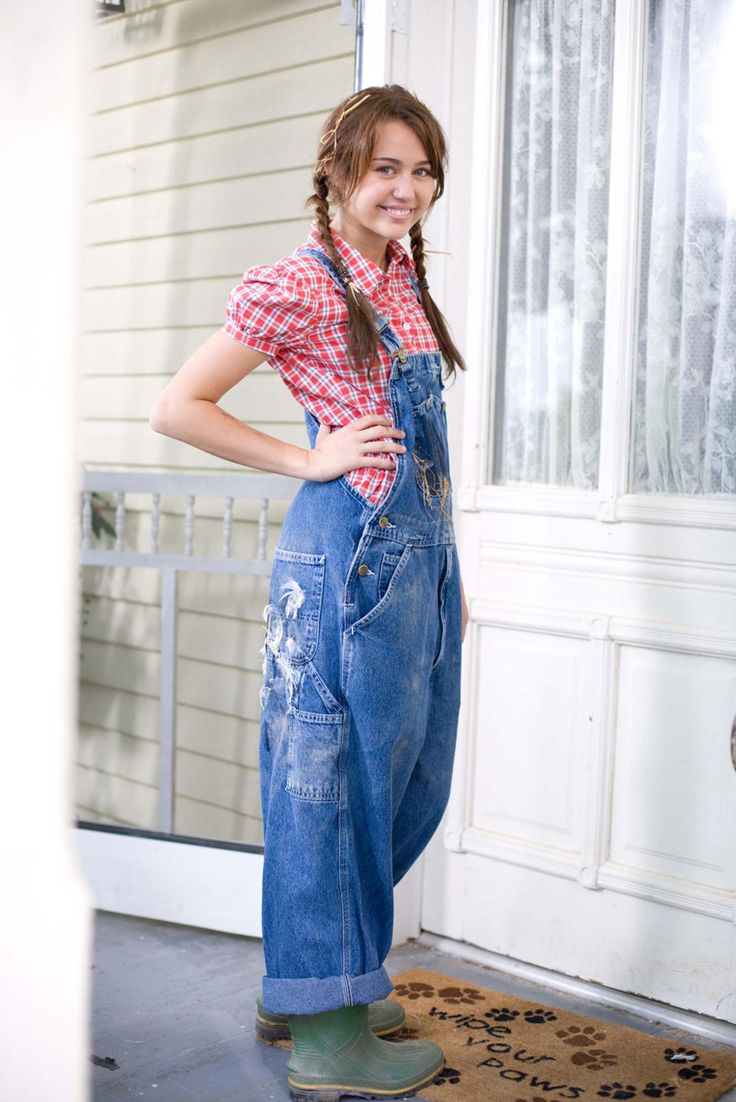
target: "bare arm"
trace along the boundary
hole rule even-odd
[[[406,449],[394,439],[386,440],[380,438],[404,436],[403,432],[392,427],[386,418],[378,415],[365,416],[332,433],[320,432],[315,448],[310,450],[286,443],[245,424],[216,405],[222,396],[266,359],[266,355],[233,340],[218,330],[199,346],[168,384],[154,405],[149,420],[152,429],[230,461],[257,469],[323,482],[361,466],[388,468],[393,464],[389,456],[368,456],[369,452],[394,452]]]

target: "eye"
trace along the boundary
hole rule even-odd
[[[416,171],[422,173],[426,176],[430,176],[433,174],[432,173],[431,169],[421,167],[416,170]]]
[[[389,165],[383,165],[377,167],[377,171],[380,173],[384,171],[384,170],[393,171],[393,167]]]

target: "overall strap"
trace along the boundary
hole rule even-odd
[[[406,356],[403,341],[399,338],[391,327],[389,319],[378,311],[370,304],[375,320],[378,337],[392,359],[399,353],[403,363]],[[321,249],[306,246],[296,250],[296,255],[309,255],[314,257],[320,262],[337,286],[342,296],[346,298],[346,288],[331,258]],[[409,273],[413,287],[421,305],[421,293],[412,273]]]

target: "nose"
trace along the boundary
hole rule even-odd
[[[391,192],[396,198],[405,199],[409,199],[413,197],[414,193],[413,180],[409,175],[399,174],[394,181],[394,187]]]

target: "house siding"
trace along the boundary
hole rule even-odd
[[[353,91],[354,29],[339,22],[340,4],[287,0],[253,2],[178,0],[148,6],[141,0],[129,0],[126,14],[102,20],[93,28],[94,54],[89,83],[79,386],[79,457],[86,467],[205,472],[243,469],[150,431],[149,411],[166,382],[205,338],[223,323],[227,294],[245,269],[287,255],[305,236],[310,218],[304,209],[320,127],[336,101]],[[175,827],[179,833],[257,843],[263,841],[257,770],[262,623],[268,583],[261,577],[191,574],[180,577]],[[81,819],[155,829],[158,755],[159,583],[155,570],[84,567],[76,811]],[[302,411],[266,363],[220,403],[229,413],[295,445],[306,443]],[[218,555],[222,544],[222,502],[198,501],[193,551]],[[183,550],[185,501],[166,497],[161,502],[160,549]],[[232,555],[251,557],[257,546],[257,503],[235,507]],[[147,549],[150,502],[138,494],[126,498],[126,548]],[[286,505],[272,505],[268,549],[271,553]]]

